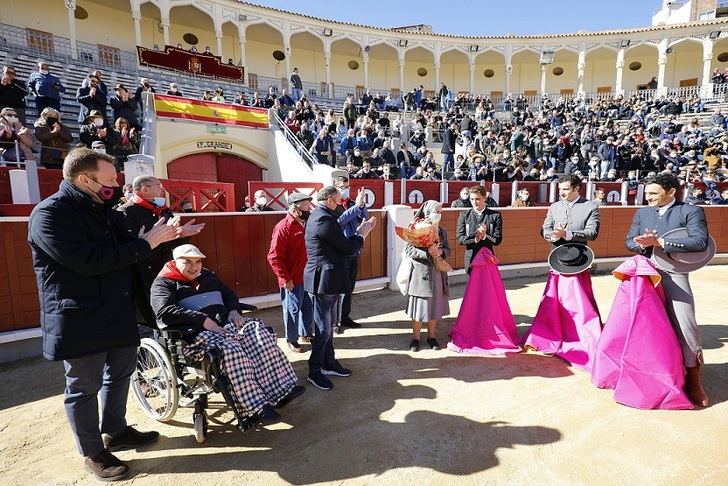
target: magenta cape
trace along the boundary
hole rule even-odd
[[[563,275],[550,270],[543,296],[531,327],[524,338],[524,344],[546,354],[551,354],[561,357],[576,367],[585,371],[591,371],[592,363],[601,331],[601,321],[598,309],[593,296],[590,274],[587,270],[575,275]]]
[[[666,311],[664,293],[660,281],[661,277],[650,260],[643,256],[635,256],[625,262],[612,272],[622,281],[598,344],[592,374],[592,383],[598,387],[615,389],[614,398],[616,402],[641,409],[692,409],[693,405],[683,391],[684,383],[684,372],[681,348]]]
[[[471,272],[457,319],[450,333],[451,340],[448,344],[448,349],[461,353],[479,355],[503,355],[509,353],[516,353],[520,351],[518,335],[515,322],[506,298],[506,292],[498,270],[496,257],[486,248],[482,248],[471,263]]]

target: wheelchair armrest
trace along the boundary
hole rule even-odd
[[[254,305],[242,303],[239,303],[240,311],[257,311],[258,309],[258,307]]]
[[[172,326],[166,326],[161,329],[162,333],[167,333],[171,337],[181,337],[186,334],[190,334],[199,332],[199,329],[194,326],[190,325],[174,325]]]

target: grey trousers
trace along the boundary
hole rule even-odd
[[[670,273],[659,271],[662,278],[662,284],[665,294],[668,315],[682,347],[684,363],[686,367],[697,367],[697,355],[702,349],[700,336],[695,314],[695,304],[689,281],[689,274]]]

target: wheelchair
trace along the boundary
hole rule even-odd
[[[232,408],[240,430],[244,432],[255,428],[260,421],[256,416],[248,417],[241,416],[234,405],[227,378],[220,370],[220,356],[214,349],[206,352],[201,362],[192,362],[185,357],[182,350],[185,345],[184,336],[196,330],[189,326],[169,326],[161,330],[149,328],[142,338],[138,349],[137,364],[131,380],[131,386],[135,397],[143,412],[151,418],[161,422],[168,422],[174,417],[179,407],[193,408],[192,419],[195,438],[198,443],[204,443],[208,434],[208,396],[212,393],[220,393],[227,404]],[[257,310],[254,306],[244,305],[244,310]]]

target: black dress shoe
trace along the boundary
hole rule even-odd
[[[342,320],[340,324],[341,327],[359,328],[362,327],[361,324],[358,323],[349,318]]]
[[[107,450],[94,457],[86,457],[84,463],[85,469],[94,475],[97,480],[107,482],[115,481],[123,479],[129,474],[129,470],[128,466],[117,458]]]
[[[106,434],[103,434],[102,439],[105,447],[111,452],[139,448],[153,443],[157,441],[159,437],[159,433],[155,431],[145,432],[138,431],[129,425],[122,433],[112,437]]]
[[[334,326],[334,333],[337,334],[343,334],[344,331],[343,330],[342,326],[338,325],[336,326]]]
[[[272,406],[268,405],[264,405],[260,412],[257,414],[260,420],[260,423],[264,425],[268,425],[276,423],[281,421],[282,417]]]

